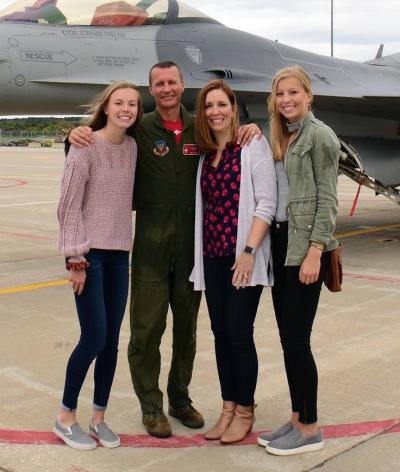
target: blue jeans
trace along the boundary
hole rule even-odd
[[[85,256],[91,266],[87,269],[87,276],[85,286],[81,295],[74,294],[81,330],[81,335],[78,343],[71,355],[67,365],[64,392],[62,403],[65,410],[76,410],[79,394],[89,368],[93,360],[96,359],[94,374],[94,407],[101,410],[106,409],[114,376],[117,360],[119,335],[127,301],[129,273],[129,255],[127,251],[93,249]]]

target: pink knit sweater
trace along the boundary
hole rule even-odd
[[[59,247],[66,257],[75,257],[80,258],[92,248],[130,251],[132,244],[132,199],[134,178],[137,156],[137,145],[133,138],[126,136],[122,144],[118,145],[107,142],[94,133],[94,143],[82,149],[72,146],[67,156],[61,188],[61,195],[57,211],[59,226]]]

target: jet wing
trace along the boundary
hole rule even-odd
[[[357,115],[361,115],[392,120],[398,120],[400,115],[400,96],[385,96],[387,97],[370,96],[350,97],[334,95],[322,95],[316,94],[314,97],[313,107],[323,110],[328,110]]]
[[[400,141],[388,139],[347,137],[343,139],[356,150],[359,158],[366,174],[371,176],[385,186],[391,186],[395,187],[400,185],[400,168],[398,164],[400,160]]]

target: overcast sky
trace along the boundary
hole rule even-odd
[[[216,19],[227,26],[238,29],[319,54],[330,55],[330,24],[331,0],[182,0],[187,4]],[[381,43],[384,43],[384,55],[400,52],[400,0],[334,0],[334,53],[335,57],[360,61],[364,61],[374,58]],[[14,1],[10,0],[0,0],[0,9]],[[132,0],[133,4],[138,0]]]
[[[316,53],[330,55],[330,24],[331,0],[182,0],[228,26],[261,36]],[[385,43],[384,54],[400,52],[400,0],[334,0],[334,56],[341,58],[362,61],[375,57],[380,44]]]
[[[330,24],[331,0],[182,0],[186,3],[216,19],[228,26],[261,36],[316,53],[330,55]],[[341,58],[363,61],[374,58],[381,42],[385,44],[384,55],[400,51],[400,0],[334,0],[334,56]],[[0,0],[0,9],[13,1],[11,0]]]

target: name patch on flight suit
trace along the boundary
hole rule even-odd
[[[154,144],[153,153],[157,156],[162,157],[169,153],[169,147],[167,141],[163,140],[158,140],[154,142]]]
[[[185,144],[183,147],[183,155],[188,156],[199,156],[200,154],[200,150],[197,144]]]

